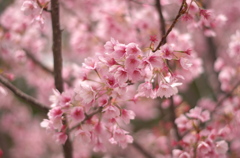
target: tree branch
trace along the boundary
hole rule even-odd
[[[152,51],[155,52],[160,48],[160,47],[166,43],[166,39],[169,34],[172,30],[175,25],[180,17],[182,16],[180,15],[183,15],[187,9],[186,2],[186,0],[183,0],[183,1],[177,15],[174,20],[170,27],[169,28],[166,33],[162,38],[155,50]]]
[[[52,26],[52,30],[53,46],[52,46],[54,65],[54,76],[55,86],[57,90],[61,93],[63,92],[63,87],[62,68],[62,53],[61,55],[62,42],[60,26],[59,7],[59,1],[57,0],[51,0],[51,12]],[[73,152],[72,145],[72,144],[69,138],[69,134],[67,132],[68,138],[63,146],[64,156],[66,158],[71,158],[73,157],[72,150]],[[67,121],[65,117],[64,125],[65,124],[67,124]]]
[[[24,50],[28,58],[30,59],[38,66],[43,70],[51,75],[54,75],[54,72],[46,66],[44,65],[35,57],[28,51],[25,49]],[[63,79],[64,82],[69,86],[71,86],[71,82],[68,80]]]
[[[159,20],[160,26],[161,34],[163,37],[166,33],[165,22],[165,20],[162,13],[162,8],[160,0],[155,0],[156,2],[156,4],[155,5],[159,15]],[[166,42],[165,40],[164,42]]]
[[[26,102],[33,106],[35,108],[36,108],[41,111],[45,113],[47,113],[49,109],[45,105],[41,103],[37,100],[31,96],[28,95],[23,92],[8,81],[1,75],[0,76],[0,83],[1,83],[10,90],[18,97],[22,99]]]
[[[52,75],[54,74],[53,71],[44,65],[37,59],[28,51],[25,49],[24,50],[25,52],[28,58],[29,58],[37,65],[43,70],[48,73]]]
[[[178,128],[175,122],[176,117],[175,110],[174,101],[172,96],[170,99],[170,101],[171,101],[169,109],[170,109],[170,118],[171,122],[172,122],[176,137],[177,137],[177,141],[180,141],[182,138],[178,130]],[[182,148],[178,145],[177,148],[180,149]]]
[[[53,46],[52,46],[54,65],[54,76],[56,90],[57,88],[59,92],[63,92],[63,87],[62,70],[62,58],[61,49],[62,45],[60,25],[59,16],[59,4],[58,0],[51,0],[51,7],[52,13],[51,11],[52,25],[52,30]]]

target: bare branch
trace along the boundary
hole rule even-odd
[[[160,0],[155,0],[156,2],[156,4],[155,5],[159,15],[159,20],[160,26],[161,34],[163,37],[166,33],[165,22],[165,20],[162,13],[162,8]],[[166,42],[165,40],[164,42]]]
[[[181,16],[182,15],[184,14],[187,8],[186,7],[186,0],[183,0],[183,1],[178,13],[173,22],[169,28],[166,33],[162,38],[155,50],[152,51],[155,52],[156,52],[160,47],[166,43],[166,39],[169,34],[170,33],[177,22],[178,20]]]
[[[55,86],[57,90],[61,93],[63,92],[63,87],[62,68],[62,55],[61,51],[62,45],[62,39],[61,34],[62,32],[60,28],[59,6],[59,1],[57,0],[51,0],[51,12],[52,26],[52,30],[53,46],[52,46],[54,65],[54,76]],[[73,152],[72,144],[69,138],[69,134],[67,132],[68,138],[63,146],[64,156],[66,158],[72,158],[73,156],[72,150]],[[65,121],[63,122],[66,126],[67,123],[67,120],[65,116]]]
[[[170,99],[170,101],[171,101],[169,109],[170,109],[170,118],[171,122],[172,122],[176,137],[177,137],[177,141],[179,141],[183,138],[182,137],[179,132],[178,129],[178,128],[175,122],[176,117],[175,110],[174,101],[172,96]],[[178,145],[177,148],[181,149],[180,145],[179,147]]]
[[[54,72],[42,63],[28,51],[25,49],[24,50],[28,58],[30,59],[38,66],[43,70],[51,75],[54,75]],[[67,83],[68,86],[71,86],[71,82],[68,80],[63,79],[64,82]]]
[[[61,48],[62,44],[61,35],[60,25],[59,16],[59,4],[58,0],[51,0],[51,7],[52,13],[51,11],[52,25],[52,30],[53,46],[52,46],[54,65],[54,76],[56,90],[57,88],[59,92],[63,92],[63,86],[62,69],[62,59]]]
[[[18,97],[22,99],[26,102],[33,106],[33,107],[38,109],[43,112],[46,113],[48,112],[48,110],[47,106],[46,106],[31,96],[28,95],[23,92],[8,81],[1,75],[0,76],[0,83],[1,83],[10,90]]]
[[[37,59],[28,51],[25,49],[24,50],[25,52],[28,58],[29,58],[37,65],[43,70],[48,73],[52,75],[54,74],[53,71],[44,65]]]

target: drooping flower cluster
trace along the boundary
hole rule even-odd
[[[238,31],[233,35],[231,37],[231,41],[229,42],[228,49],[226,57],[227,60],[223,60],[222,56],[221,58],[220,56],[215,63],[215,70],[219,72],[219,80],[221,83],[221,89],[224,91],[230,91],[238,82],[239,84],[239,78],[240,52],[240,32]],[[230,61],[231,59],[231,63],[226,61]]]
[[[51,132],[59,144],[64,144],[67,139],[74,140],[74,157],[91,157],[92,151],[104,151],[108,149],[107,155],[122,155],[122,157],[137,157],[141,152],[132,151],[132,146],[127,149],[126,156],[118,147],[109,145],[114,149],[110,150],[108,144],[117,144],[123,148],[133,141],[132,135],[148,151],[158,158],[175,157],[223,157],[239,155],[240,142],[238,138],[239,134],[239,99],[237,86],[239,75],[239,32],[233,35],[228,46],[228,36],[233,33],[239,25],[239,0],[222,0],[208,1],[186,0],[184,14],[179,18],[185,22],[177,22],[167,39],[167,43],[153,54],[153,50],[162,35],[159,31],[160,26],[154,0],[136,1],[110,0],[106,2],[105,0],[74,0],[68,1],[60,0],[61,20],[61,27],[63,31],[63,45],[64,63],[63,74],[66,92],[60,93],[54,89],[54,95],[49,99],[52,103],[48,118],[40,124]],[[51,67],[50,56],[51,31],[50,26],[50,7],[49,0],[15,0],[13,4],[5,9],[0,16],[0,73],[14,82],[22,81],[32,88],[31,94],[42,102],[50,105],[47,99],[53,86],[52,75],[41,70],[28,54],[28,51],[44,65]],[[49,155],[47,147],[50,146],[54,148],[58,144],[40,139],[46,139],[43,132],[33,126],[35,132],[31,134],[32,128],[27,128],[32,124],[39,125],[38,121],[27,122],[25,118],[32,115],[35,111],[27,110],[22,117],[20,106],[16,108],[10,107],[4,110],[4,105],[13,105],[5,97],[1,100],[0,125],[4,125],[4,129],[0,129],[0,134],[7,134],[14,140],[14,145],[10,150],[14,157],[32,157],[32,155]],[[221,95],[216,93],[216,100],[201,98],[205,94],[201,87],[200,79],[194,80],[201,73],[208,76],[202,66],[208,67],[201,52],[206,52],[206,58],[215,52],[206,49],[210,42],[205,39],[213,38],[212,48],[217,48],[215,55],[219,57],[215,65],[216,71],[219,71],[219,80],[221,84],[221,88],[229,97],[220,105],[214,101],[221,99]],[[162,0],[161,5],[166,28],[170,26],[175,14],[182,1]],[[186,101],[197,102],[195,94],[176,96],[178,89],[183,87],[187,90],[193,88],[198,92],[201,103],[191,110],[190,105],[185,107]],[[168,122],[172,116],[170,112],[172,102],[169,98],[173,96],[176,116],[175,123],[177,127],[177,131],[173,125],[174,121]],[[24,143],[28,144],[26,149],[35,145],[34,141],[40,142],[40,146],[30,151],[25,151],[22,147]],[[0,96],[12,95],[0,84]],[[224,13],[228,19],[228,25],[223,29],[218,28],[226,21],[226,17],[221,14],[217,16],[215,13]],[[105,51],[102,46],[111,37],[128,44],[123,44],[113,39],[105,44]],[[58,157],[61,152],[50,149],[54,157]],[[0,153],[6,156],[5,148],[1,146]],[[37,22],[45,28],[40,29],[32,22]],[[143,49],[149,42],[149,35],[151,40],[150,48]],[[175,131],[180,132],[180,138],[175,137]],[[215,10],[206,10],[205,7],[211,6]],[[76,65],[84,61],[82,68]],[[137,127],[140,120],[143,127]],[[21,135],[29,138],[18,137],[20,131]],[[136,122],[129,124],[136,117]],[[202,37],[202,29],[206,37]],[[65,134],[70,132],[70,138]],[[94,55],[84,60],[85,57]],[[232,94],[227,94],[233,90]]]
[[[123,44],[113,39],[104,45],[105,49],[105,53],[99,54],[95,57],[86,59],[82,66],[80,78],[75,84],[76,89],[60,93],[54,90],[54,96],[51,97],[52,107],[48,114],[48,120],[44,120],[41,125],[52,131],[57,131],[55,135],[58,142],[64,143],[68,137],[64,134],[70,131],[74,131],[76,139],[82,139],[92,144],[95,148],[107,140],[113,144],[119,144],[122,148],[126,147],[127,143],[132,143],[133,139],[123,128],[123,123],[128,124],[135,116],[134,112],[126,108],[127,102],[134,102],[141,97],[145,97],[154,99],[158,97],[170,97],[178,92],[177,86],[181,85],[182,76],[178,75],[171,70],[168,64],[170,62],[176,62],[180,63],[177,67],[190,69],[191,65],[191,55],[182,51],[175,51],[176,47],[175,45],[166,44],[154,53],[150,48],[147,52],[143,52],[136,43]],[[64,124],[65,118],[70,123]]]
[[[173,151],[173,157],[177,158],[184,157],[188,158],[193,157],[225,157],[228,150],[228,145],[223,136],[221,130],[217,132],[216,128],[210,126],[204,127],[210,119],[210,115],[209,111],[203,109],[197,106],[196,107],[192,109],[187,113],[184,116],[183,114],[175,120],[176,125],[177,125],[180,132],[184,135],[182,139],[178,144],[182,147],[183,150],[175,149]]]

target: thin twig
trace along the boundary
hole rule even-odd
[[[175,25],[180,17],[184,14],[187,8],[186,7],[186,0],[183,0],[183,1],[177,15],[174,20],[170,27],[169,28],[166,33],[162,38],[155,50],[152,51],[155,52],[161,47],[161,46],[165,44],[166,40],[167,37],[172,30]]]
[[[231,96],[233,92],[237,89],[240,84],[240,79],[235,86],[234,86],[230,92],[229,92],[223,97],[218,101],[215,107],[216,108],[220,106],[225,100],[226,99]],[[213,111],[214,111],[214,110],[213,109]]]
[[[166,33],[165,22],[164,16],[163,18],[162,8],[160,0],[155,0],[156,2],[156,4],[155,5],[159,15],[159,20],[160,26],[161,34],[163,37]],[[165,40],[164,42],[166,42]]]
[[[1,75],[0,76],[0,83],[1,83],[10,90],[18,97],[22,99],[27,103],[28,103],[34,107],[32,108],[36,108],[45,113],[47,113],[49,109],[48,110],[47,106],[41,103],[37,100],[31,96],[30,96],[23,92],[8,81]]]
[[[61,93],[62,93],[64,89],[63,88],[62,68],[62,51],[61,53],[62,45],[62,36],[61,38],[62,33],[60,27],[59,5],[59,0],[51,0],[51,10],[52,28],[53,45],[52,48],[53,52],[54,68],[54,76],[55,86],[57,90]],[[69,134],[67,133],[68,138],[63,146],[64,156],[66,158],[72,158],[73,156],[73,151],[72,144],[69,138]],[[67,121],[66,116],[63,122],[63,124],[67,125]]]
[[[180,141],[182,138],[178,130],[178,128],[175,122],[176,117],[175,110],[174,101],[172,96],[170,99],[170,101],[171,101],[169,109],[170,109],[170,118],[173,125],[174,130],[177,138],[177,141]],[[178,144],[177,148],[181,149],[181,148]]]
[[[51,10],[46,9],[48,8],[43,8],[43,10],[49,13],[51,13]]]
[[[35,57],[31,54],[33,53],[31,53],[25,49],[24,50],[28,58],[30,59],[38,66],[43,70],[51,75],[54,75],[54,72],[42,63]],[[71,86],[72,83],[68,80],[64,79],[62,80],[69,86]]]
[[[54,74],[53,71],[44,65],[35,57],[28,51],[25,49],[24,50],[25,52],[28,58],[29,58],[37,65],[43,70],[48,73],[52,75]]]
[[[147,158],[154,158],[150,153],[143,148],[140,144],[135,141],[131,144],[140,152]]]

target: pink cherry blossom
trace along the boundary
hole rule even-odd
[[[122,109],[121,112],[121,117],[126,124],[129,124],[131,122],[129,121],[135,118],[135,113],[133,111],[129,110]]]
[[[60,132],[55,134],[56,140],[57,142],[61,144],[65,144],[66,141],[68,137],[67,136],[65,133]]]
[[[75,121],[79,121],[80,122],[84,120],[85,118],[84,112],[82,108],[80,107],[76,107],[72,109],[71,116]]]
[[[22,5],[21,9],[24,13],[25,15],[29,15],[34,13],[34,10],[38,8],[37,4],[36,3],[36,2],[28,0],[26,1],[24,1]]]
[[[88,104],[95,99],[96,95],[96,93],[92,88],[92,87],[87,84],[86,84],[83,82],[82,82],[79,87],[75,89],[75,91],[77,94],[77,96],[76,97],[80,99],[85,103]]]
[[[140,61],[137,59],[135,55],[131,55],[127,57],[126,60],[125,65],[126,69],[130,72],[132,72],[140,65]]]
[[[81,130],[83,129],[79,129],[75,132],[75,136],[79,138],[81,142],[82,141],[86,143],[90,143],[91,141],[91,135],[89,131]]]
[[[141,53],[141,50],[139,49],[137,44],[133,43],[129,43],[126,47],[126,53],[129,54],[134,54],[136,56]]]
[[[192,65],[192,64],[189,59],[185,58],[181,58],[180,61],[181,66],[185,69],[188,70]]]
[[[164,44],[166,45],[162,46],[161,50],[162,56],[164,59],[170,60],[174,58],[174,53],[173,46],[171,45]]]
[[[118,108],[114,106],[108,106],[102,111],[106,113],[105,114],[104,116],[109,119],[118,117],[119,115],[120,117],[120,112]]]
[[[209,152],[211,151],[211,147],[205,142],[201,141],[203,142],[200,142],[197,148],[197,149],[199,153],[199,155],[203,155],[203,156]]]
[[[205,122],[209,120],[210,118],[210,114],[207,110],[203,111],[202,108],[198,107],[194,107],[196,108],[190,110],[188,114],[187,112],[187,116],[194,119],[198,119],[202,122]]]
[[[228,145],[226,141],[223,140],[221,141],[216,142],[216,150],[218,154],[225,154],[228,150]]]
[[[173,152],[173,158],[190,158],[190,154],[186,152],[182,151],[178,149],[175,149],[171,152]]]
[[[114,46],[114,56],[115,58],[119,58],[123,57],[124,54],[125,56],[126,50],[126,46],[123,44],[118,44]]]

